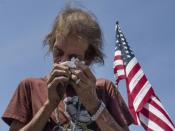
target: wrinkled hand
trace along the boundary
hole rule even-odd
[[[68,85],[70,78],[70,74],[69,67],[61,63],[59,64],[55,64],[54,63],[53,68],[48,78],[47,84],[48,86],[48,98],[49,102],[55,105],[59,105],[58,104],[63,97],[64,94],[66,90],[66,86]]]
[[[96,79],[95,77],[87,65],[81,64],[83,63],[78,62],[77,64],[76,62],[77,68],[75,69],[71,69],[71,74],[72,72],[71,78],[73,81],[71,82],[76,92],[79,97],[80,101],[81,101],[88,111],[90,111],[96,109],[98,105],[99,101],[99,100],[96,93]],[[77,84],[76,82],[79,78],[80,80]]]

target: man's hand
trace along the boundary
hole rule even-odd
[[[58,64],[54,64],[53,67],[53,68],[48,78],[47,84],[48,86],[48,100],[50,103],[55,105],[56,106],[57,106],[59,102],[63,97],[64,94],[66,90],[66,86],[68,85],[70,78],[70,74],[69,67],[62,63]]]
[[[79,97],[80,100],[89,112],[93,114],[94,113],[97,111],[99,104],[99,100],[96,93],[96,79],[95,77],[87,65],[83,64],[79,62],[77,63],[76,64],[77,68],[75,69],[71,69],[72,74],[71,77],[71,78],[73,81],[71,82],[76,92]]]

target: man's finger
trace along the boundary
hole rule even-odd
[[[56,77],[63,76],[69,78],[70,77],[69,73],[64,70],[60,70],[56,69],[52,71],[49,77],[48,83],[50,83],[50,81],[51,81]]]
[[[78,66],[77,67],[81,69],[85,74],[87,77],[94,81],[96,81],[96,77],[94,75],[91,71],[89,67],[86,65],[80,63],[76,65]]]
[[[70,80],[66,77],[62,76],[58,77],[56,77],[49,83],[48,84],[49,87],[53,86],[56,87],[59,83],[63,86],[64,86],[64,82],[68,82]]]

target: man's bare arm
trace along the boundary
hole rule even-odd
[[[18,131],[23,127],[25,126],[25,123],[23,123],[17,120],[13,120],[10,126],[10,127],[9,131]]]
[[[45,103],[36,114],[29,123],[25,124],[15,120],[13,121],[10,127],[10,131],[31,131],[33,130],[42,131],[48,120],[51,114],[55,108],[56,106],[52,104],[50,104],[47,100]]]
[[[127,125],[126,125],[122,127],[117,123],[111,115],[106,108],[105,108],[98,118],[97,118],[96,122],[101,131],[129,131],[129,129]]]

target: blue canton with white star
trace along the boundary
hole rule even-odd
[[[122,58],[125,66],[127,66],[127,65],[132,58],[135,57],[132,50],[131,49],[127,43],[126,38],[125,38],[123,33],[122,32],[118,22],[116,24],[116,46],[115,51],[120,50],[122,55]]]

